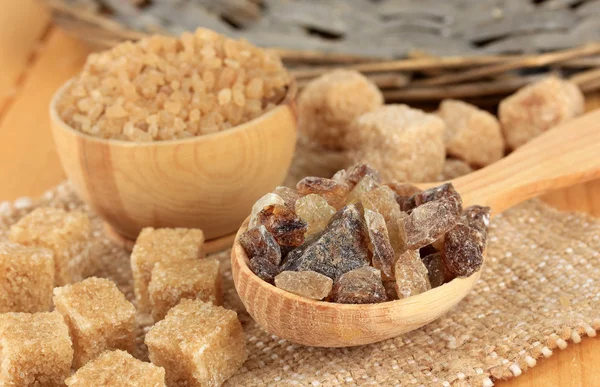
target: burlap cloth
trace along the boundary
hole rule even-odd
[[[560,213],[537,201],[531,201],[495,218],[491,226],[487,259],[480,282],[469,296],[444,317],[422,328],[397,338],[366,346],[343,349],[312,348],[294,344],[265,332],[245,313],[233,287],[229,265],[229,250],[216,255],[223,261],[227,307],[237,310],[246,332],[249,357],[244,366],[226,385],[235,386],[345,385],[420,386],[491,386],[494,379],[515,377],[524,370],[535,365],[537,358],[551,355],[554,349],[566,347],[568,341],[579,342],[584,335],[594,336],[600,325],[600,221],[583,214]],[[129,298],[133,299],[128,253],[108,240],[104,234],[101,221],[91,213],[93,221],[92,260],[88,275],[104,276],[113,279]],[[25,198],[0,204],[0,239],[4,239],[9,226],[36,206],[45,205],[89,211],[73,193],[69,184],[65,183],[49,191],[41,200],[34,202]],[[139,358],[146,358],[143,340],[147,319],[140,315]]]

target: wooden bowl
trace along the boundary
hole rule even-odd
[[[232,251],[232,272],[236,289],[249,314],[267,331],[280,337],[300,344],[323,347],[344,347],[373,343],[397,336],[433,321],[444,314],[459,302],[472,290],[480,276],[481,270],[466,278],[458,278],[424,293],[404,299],[376,304],[350,305],[311,300],[279,289],[256,276],[248,267],[248,258],[239,241],[239,236],[247,230],[248,219],[238,232]],[[490,206],[495,215],[522,201],[551,190],[595,179],[600,177],[600,109],[559,126],[547,132],[496,163],[452,181],[456,189],[462,195],[464,207],[476,204]],[[442,184],[437,183],[417,184],[423,188]]]
[[[254,120],[224,131],[188,139],[140,143],[96,138],[73,129],[62,120],[56,110],[57,101],[69,82],[56,92],[50,104],[51,124],[55,142],[64,169],[79,196],[117,232],[126,238],[135,239],[143,227],[186,227],[203,229],[207,240],[233,233],[239,228],[256,200],[282,183],[290,166],[295,147],[296,138],[295,83],[292,82],[283,101],[275,108]]]

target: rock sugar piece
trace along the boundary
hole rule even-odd
[[[281,261],[281,250],[275,239],[263,224],[259,226],[252,228],[240,235],[239,240],[245,251],[249,259],[252,259],[257,257],[261,257],[269,261],[275,265],[279,265]]]
[[[304,242],[304,238],[307,228],[307,224],[297,216],[295,212],[283,205],[270,205],[262,210],[258,215],[258,225],[263,225],[275,239],[281,247],[294,247],[299,246]]]
[[[250,260],[249,266],[253,273],[254,273],[260,278],[269,283],[273,283],[275,276],[279,274],[280,268],[276,265],[275,265],[270,261],[264,258],[260,257],[256,257]]]
[[[406,250],[406,233],[404,227],[404,218],[408,215],[402,212],[396,200],[396,195],[389,186],[380,186],[364,193],[361,197],[361,202],[365,208],[382,214],[385,220],[390,242],[392,247],[397,254]]]
[[[499,122],[495,116],[468,103],[461,101],[448,99],[441,102],[437,115],[446,123],[446,129],[444,135],[447,153],[466,162],[471,165],[482,167],[497,161],[503,157],[505,144]]]
[[[475,229],[465,224],[459,223],[446,234],[443,250],[443,257],[444,263],[449,272],[458,277],[467,277],[478,271],[481,267],[483,263],[483,245],[481,233]]]
[[[280,196],[274,193],[268,193],[260,198],[253,206],[251,212],[249,224],[249,228],[255,228],[258,224],[258,215],[262,210],[271,205],[285,205],[284,199]]]
[[[380,271],[370,266],[360,267],[343,274],[334,284],[331,295],[333,302],[349,304],[358,304],[377,303],[387,301],[386,290],[383,284]]]
[[[346,172],[345,179],[351,186],[354,186],[360,182],[365,176],[369,176],[373,181],[379,184],[382,183],[380,172],[367,165],[362,163],[358,163],[348,168]]]
[[[364,215],[370,239],[373,254],[372,259],[372,265],[381,271],[382,277],[386,280],[391,280],[394,278],[393,274],[395,259],[395,253],[390,241],[384,216],[379,213],[365,208]]]
[[[528,141],[560,123],[568,120],[583,113],[584,109],[584,97],[578,86],[571,82],[554,77],[547,78],[527,86],[501,101],[498,112],[505,139],[509,148],[515,149],[523,145]]]
[[[439,181],[451,180],[470,173],[474,171],[474,170],[470,165],[463,161],[458,159],[447,159],[444,164],[442,172],[438,178]]]
[[[46,249],[34,247],[28,247],[8,242],[0,242],[0,289],[0,313],[13,312],[25,312],[29,313],[42,312],[50,310],[55,269],[52,251]]]
[[[281,186],[277,186],[273,193],[281,197],[284,201],[284,205],[290,209],[294,210],[296,201],[301,197],[300,193],[296,190],[292,188]]]
[[[177,262],[159,262],[154,266],[148,289],[153,318],[155,322],[161,320],[171,308],[175,306],[183,299],[197,299],[207,302],[211,302],[217,305],[221,305],[223,301],[222,281],[220,271],[220,264],[218,259],[194,259]]]
[[[88,242],[90,237],[91,230],[89,217],[84,212],[67,212],[61,209],[46,207],[40,207],[31,212],[10,228],[9,239],[16,243],[29,246],[50,249],[54,253],[55,275],[55,285],[60,286],[81,280],[88,260],[89,248]]]
[[[396,288],[396,284],[395,279],[392,281],[383,281],[383,285],[385,289],[386,293],[387,301],[392,301],[397,300],[399,299]]]
[[[443,200],[448,201],[453,204],[453,210],[456,215],[460,214],[462,210],[462,199],[451,183],[444,183],[444,184],[420,192],[413,195],[410,199],[411,204],[416,207],[429,202]]]
[[[487,233],[490,221],[491,209],[490,207],[475,205],[466,208],[463,212],[461,218],[464,223],[480,232],[482,234],[484,241],[487,237]]]
[[[399,298],[405,298],[423,293],[432,288],[429,281],[427,269],[421,260],[418,251],[414,250],[408,250],[400,255],[395,265],[396,290]]]
[[[135,320],[135,308],[118,289],[114,283],[107,279],[91,277],[81,282],[54,289],[54,295],[53,299],[56,309],[64,318],[73,342],[74,356],[73,367],[79,368],[105,351],[119,349],[131,352],[134,350]]]
[[[275,277],[274,281],[276,287],[309,299],[321,300],[327,297],[331,291],[333,284],[332,279],[319,273],[312,271],[302,271],[298,272],[290,271],[284,271]]]
[[[322,146],[329,149],[346,149],[356,144],[355,135],[350,126],[353,119],[361,114],[371,111],[383,104],[383,98],[382,94],[375,84],[358,72],[346,70],[335,70],[325,74],[308,83],[298,98],[298,130]]]
[[[322,196],[332,206],[337,209],[343,207],[346,202],[347,197],[350,191],[350,185],[345,182],[342,182],[331,179],[316,177],[306,177],[298,182],[297,187],[299,193],[303,196],[310,194],[316,194]]]
[[[360,212],[355,205],[349,205],[338,211],[323,232],[288,254],[282,265],[282,271],[315,271],[335,280],[344,273],[359,267],[368,265],[368,234]]]
[[[144,228],[138,237],[131,255],[131,264],[134,282],[134,288],[138,309],[143,312],[150,313],[150,303],[148,293],[148,285],[151,279],[151,272],[157,262],[178,262],[189,259],[196,259],[204,257],[203,245],[204,243],[204,234],[200,229],[170,228],[157,229],[151,228]]]
[[[327,201],[322,197],[316,194],[309,194],[296,201],[295,211],[299,218],[307,223],[307,229],[305,237],[307,239],[323,230],[327,225],[332,217],[336,212],[335,208],[329,205]]]
[[[72,345],[67,326],[59,312],[29,314],[25,313],[10,313],[0,314],[0,357],[1,361],[0,380],[0,386],[42,386],[51,387],[64,385],[64,380],[69,376],[73,355]]]
[[[404,105],[386,105],[355,119],[352,124],[359,146],[349,155],[350,161],[365,163],[380,171],[383,181],[411,181],[415,182],[434,181],[442,171],[445,158],[444,132],[446,124],[438,117]]]
[[[415,206],[413,201],[411,201],[411,197],[417,193],[421,192],[421,189],[409,183],[391,183],[387,185],[395,194],[396,201],[402,211],[405,212],[412,210]]]
[[[152,327],[145,337],[145,342],[148,347],[150,360],[156,365],[165,369],[167,386],[219,386],[239,369],[245,361],[247,357],[244,332],[235,312],[227,309],[197,300],[182,300],[180,304],[170,310],[166,317]]]
[[[430,284],[431,288],[434,288],[440,286],[445,282],[446,278],[445,269],[444,264],[442,258],[442,254],[439,252],[437,252],[426,256],[421,259],[427,270]]]
[[[407,249],[418,249],[434,242],[455,226],[457,222],[456,203],[450,200],[435,200],[423,204],[415,208],[405,220],[404,224],[407,238]]]
[[[117,350],[105,352],[96,359],[88,363],[65,381],[67,387],[166,387],[165,380],[165,372],[163,368],[136,359],[128,353],[124,351]]]
[[[362,178],[353,188],[348,195],[346,200],[346,204],[355,204],[359,202],[363,198],[364,194],[380,186],[380,184],[370,176],[367,175]]]

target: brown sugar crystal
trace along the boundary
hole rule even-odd
[[[305,240],[325,229],[330,220],[336,212],[335,208],[329,205],[327,201],[322,197],[316,194],[309,194],[302,197],[296,201],[295,209],[296,213],[300,218],[307,223],[307,229],[305,235]]]
[[[258,224],[264,226],[275,239],[280,246],[285,247],[293,247],[300,246],[304,241],[307,228],[306,222],[299,218],[294,211],[283,205],[270,205],[262,210],[258,215]]]
[[[65,382],[68,387],[166,387],[165,380],[165,372],[163,368],[136,359],[128,353],[120,350],[114,351],[107,351],[94,360],[89,362],[70,377]]]
[[[64,318],[73,342],[74,356],[73,367],[79,368],[105,351],[119,349],[132,352],[134,347],[135,309],[111,280],[101,278],[91,277],[81,282],[54,289],[54,295],[53,299],[56,309]]]
[[[150,359],[152,363],[165,369],[168,387],[183,386],[195,387],[208,386],[219,386],[239,369],[245,361],[247,357],[244,332],[235,312],[209,303],[205,303],[199,300],[182,300],[180,304],[170,310],[164,319],[153,326],[145,337],[145,342],[148,347]]]
[[[195,259],[178,262],[159,262],[154,266],[148,289],[154,322],[161,320],[171,308],[178,304],[183,299],[197,299],[207,302],[211,302],[217,305],[221,305],[223,300],[222,285],[220,270],[220,264],[217,259]]]
[[[449,272],[458,277],[467,277],[476,272],[480,269],[483,263],[483,254],[485,246],[485,238],[480,231],[463,223],[459,223],[446,234],[443,249],[443,257],[444,263]]]
[[[306,177],[298,182],[296,187],[299,193],[303,196],[310,194],[317,194],[325,198],[332,207],[339,209],[346,203],[347,196],[350,191],[350,186],[348,183],[326,178],[316,177]]]
[[[263,224],[262,225],[252,228],[240,235],[239,240],[241,244],[244,248],[247,254],[249,259],[260,257],[269,261],[274,265],[279,265],[281,261],[281,249],[277,242],[270,232],[266,228]]]
[[[89,217],[84,212],[67,212],[61,209],[46,207],[40,207],[31,212],[10,228],[9,239],[13,242],[29,246],[50,249],[54,253],[55,275],[55,285],[60,286],[82,280],[82,275],[88,260],[89,248],[88,242],[90,237],[91,230]]]
[[[398,297],[402,299],[420,294],[432,288],[429,281],[427,269],[421,260],[418,251],[414,250],[408,250],[400,255],[396,263],[395,268],[396,288]]]
[[[381,271],[382,276],[385,280],[389,280],[393,279],[393,274],[395,259],[395,253],[392,247],[384,217],[379,213],[365,208],[364,215],[370,239],[370,243],[372,248],[372,265]]]
[[[268,193],[256,201],[252,208],[249,223],[249,228],[257,227],[258,223],[258,216],[261,211],[267,207],[271,205],[280,205],[285,206],[285,202],[283,198],[277,194],[273,193]]]
[[[204,241],[204,235],[202,231],[198,229],[170,228],[156,229],[152,228],[144,228],[137,239],[131,255],[131,261],[134,283],[134,288],[138,309],[144,312],[150,312],[150,305],[148,293],[148,285],[151,279],[151,272],[157,262],[178,262],[189,259],[196,259],[204,257],[203,245]]]
[[[368,165],[362,163],[358,163],[348,168],[345,174],[345,181],[349,183],[353,187],[361,181],[365,176],[369,176],[373,181],[379,184],[382,183],[381,175],[378,171]]]
[[[386,290],[382,282],[381,273],[379,270],[369,266],[358,268],[345,273],[336,281],[332,290],[332,300],[335,302],[349,304],[356,304],[377,303],[387,301]]]
[[[25,312],[29,313],[50,311],[55,270],[52,250],[34,247],[28,247],[8,242],[0,242],[0,279],[0,313],[13,312]]]
[[[57,312],[33,313],[10,313],[0,314],[0,357],[1,361],[0,386],[40,386],[51,387],[64,385],[64,380],[69,376],[73,355],[73,351],[68,329],[61,315]]]
[[[286,291],[311,299],[317,300],[321,300],[327,297],[331,291],[333,283],[332,279],[319,273],[312,271],[301,271],[297,272],[293,271],[284,271],[276,276],[274,280],[275,286]]]
[[[439,252],[435,252],[437,253],[430,254],[422,258],[422,261],[426,268],[428,273],[429,281],[432,289],[442,285],[446,280],[446,270],[442,258],[442,254]]]
[[[254,46],[247,41],[231,39],[201,27],[193,33],[185,32],[179,38],[167,36],[153,36],[134,42],[124,42],[107,51],[89,55],[82,71],[64,90],[57,103],[57,109],[60,116],[68,125],[86,134],[101,138],[142,142],[179,139],[222,131],[256,118],[273,107],[283,99],[291,78],[275,53]]]
[[[457,222],[456,203],[450,200],[434,200],[423,204],[415,208],[405,220],[405,227],[407,238],[407,248],[412,249],[418,249],[434,242],[455,226]]]
[[[252,271],[260,278],[266,282],[273,283],[274,279],[280,272],[280,268],[269,260],[259,256],[258,256],[250,260],[249,266]]]

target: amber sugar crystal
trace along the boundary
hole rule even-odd
[[[68,326],[73,343],[74,353],[74,367],[78,368],[107,350],[121,349],[132,352],[134,347],[135,309],[111,280],[101,278],[91,277],[83,281],[55,289],[53,300],[57,311],[62,314]]]
[[[198,299],[207,302],[211,302],[217,305],[221,305],[223,300],[222,284],[219,261],[215,259],[194,259],[178,262],[158,262],[152,271],[152,278],[148,288],[153,317],[155,322],[161,320],[171,308],[178,304],[181,299]]]
[[[302,271],[298,272],[290,271],[284,271],[275,277],[274,281],[276,286],[279,288],[304,297],[317,300],[321,300],[327,297],[331,291],[333,283],[332,279],[319,273],[312,271]]]
[[[81,280],[83,272],[87,263],[89,250],[88,243],[91,231],[89,218],[84,212],[67,212],[61,209],[46,207],[40,207],[31,212],[10,228],[9,239],[14,242],[24,245],[49,249],[54,253],[55,275],[55,285],[60,286]]]
[[[69,376],[73,355],[68,328],[60,314],[56,312],[32,313],[10,313],[0,314],[0,386],[40,386],[51,387],[64,385],[64,380]]]
[[[48,311],[51,305],[52,291],[54,284],[54,276],[55,270],[52,250],[34,247],[28,247],[8,242],[0,242],[0,279],[0,313],[13,312],[24,312],[31,313]]]
[[[69,387],[165,387],[165,372],[163,368],[136,359],[128,353],[120,350],[114,351],[107,351],[94,360],[89,362],[64,382]]]
[[[180,386],[198,387],[205,386],[219,386],[242,366],[247,357],[244,332],[235,312],[209,303],[205,303],[199,300],[182,300],[180,304],[170,310],[164,319],[153,326],[146,336],[145,342],[148,347],[150,360],[156,365],[164,368],[166,372],[167,385],[171,387]]]
[[[204,241],[204,235],[202,231],[198,229],[170,228],[156,229],[152,228],[144,228],[138,237],[131,255],[131,261],[134,283],[134,288],[138,309],[144,312],[150,312],[150,302],[148,292],[148,286],[151,279],[152,270],[157,262],[178,262],[189,259],[196,259],[204,257],[203,247]]]

